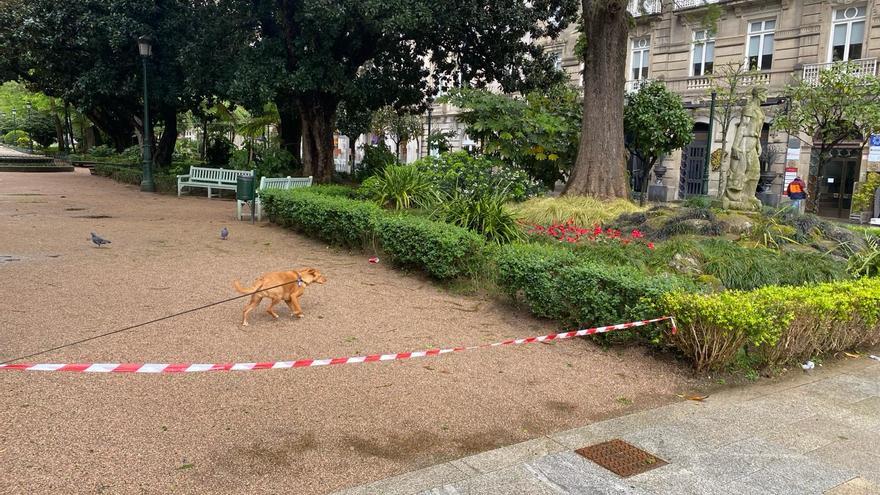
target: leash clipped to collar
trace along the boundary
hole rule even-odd
[[[302,287],[304,284],[304,282],[300,274],[298,272],[297,274],[297,278],[296,282],[298,287]]]

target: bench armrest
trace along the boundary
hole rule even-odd
[[[177,175],[177,179],[186,178],[190,178],[190,174],[187,174],[183,175]]]

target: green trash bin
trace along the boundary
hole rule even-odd
[[[255,183],[253,175],[239,175],[237,178],[236,199],[240,201],[253,201],[255,198]]]

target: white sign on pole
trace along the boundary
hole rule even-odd
[[[872,134],[869,143],[868,162],[880,162],[880,135],[876,134]]]

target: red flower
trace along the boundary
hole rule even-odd
[[[636,239],[644,237],[643,236],[643,235],[638,229],[634,229],[631,233],[631,236]]]
[[[653,242],[649,242],[647,245],[648,249],[653,250],[654,248],[655,247]]]

